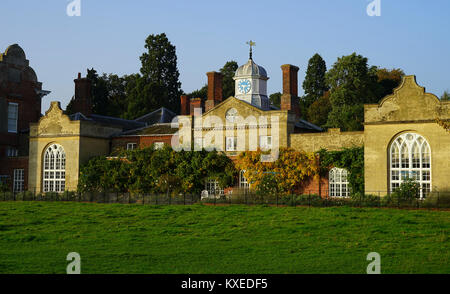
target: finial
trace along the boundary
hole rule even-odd
[[[250,53],[249,57],[251,61],[252,59],[252,47],[256,45],[256,43],[251,40],[245,43],[250,46]]]

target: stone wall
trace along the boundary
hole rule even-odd
[[[318,151],[323,148],[329,150],[338,150],[345,147],[363,146],[364,142],[364,131],[352,132],[341,132],[340,129],[329,129],[327,132],[321,133],[290,134],[290,147],[297,150],[302,150],[306,152],[314,152]]]

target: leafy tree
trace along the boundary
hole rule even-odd
[[[235,82],[233,78],[237,69],[238,69],[238,65],[236,61],[228,61],[220,70],[220,71],[223,75],[223,98],[225,99],[235,95]]]
[[[235,95],[235,82],[233,78],[238,67],[237,61],[229,61],[219,70],[223,76],[222,88],[223,94],[223,99],[226,99],[230,97]],[[201,98],[206,101],[208,93],[208,85],[206,84],[201,88],[196,90],[186,95],[190,98]]]
[[[281,100],[281,96],[283,95],[279,92],[275,93],[274,93],[269,96],[270,101],[273,106],[280,108]]]
[[[190,98],[202,98],[202,100],[206,100],[207,99],[208,91],[208,85],[205,85],[200,89],[195,90],[187,95]]]
[[[379,91],[378,98],[379,100],[384,97],[393,93],[393,89],[399,86],[402,80],[402,77],[405,75],[402,69],[393,69],[391,70],[383,68],[379,68],[376,72],[378,84],[379,84]]]
[[[168,108],[176,112],[180,110],[179,97],[181,90],[181,84],[179,81],[179,73],[177,67],[176,47],[170,43],[165,33],[155,35],[149,35],[145,43],[146,52],[141,55],[140,59],[142,65],[140,71],[141,75],[136,78],[134,88],[128,88],[128,109],[125,116],[131,119],[141,116],[163,106]]]
[[[444,91],[444,92],[441,97],[441,99],[440,97],[441,101],[450,101],[450,92],[448,91]]]
[[[127,93],[126,88],[134,86],[134,80],[137,75],[125,75],[121,77],[115,74],[108,74],[104,73],[100,76],[98,75],[96,70],[92,68],[93,69],[87,69],[87,78],[91,80],[92,84],[92,110],[94,114],[117,117],[124,117],[127,107]],[[73,114],[73,98],[66,107],[66,114]]]
[[[316,53],[313,57],[309,60],[305,78],[303,82],[303,87],[305,95],[302,98],[303,102],[305,108],[309,108],[309,106],[320,98],[328,89],[325,77],[327,71],[325,62],[320,55]]]
[[[327,92],[310,106],[307,110],[307,120],[312,123],[321,127],[323,127],[326,125],[329,113],[332,109],[329,97],[330,95],[329,91],[327,91]]]
[[[328,116],[327,127],[339,127],[345,131],[361,130],[363,126],[364,114],[363,103],[374,103],[378,102],[379,86],[377,82],[376,67],[369,68],[367,63],[368,59],[353,52],[353,54],[339,58],[326,75],[326,79],[330,87],[330,101],[332,109]]]

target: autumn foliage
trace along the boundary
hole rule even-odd
[[[264,154],[261,150],[244,152],[239,155],[235,163],[238,170],[245,170],[244,176],[250,184],[252,188],[257,190],[264,186],[264,184],[268,177],[274,180],[277,186],[275,191],[283,193],[292,193],[308,180],[319,175],[319,165],[317,156],[313,153],[308,153],[300,151],[296,151],[290,148],[281,148],[279,152],[279,156],[277,160],[273,162],[263,162],[260,156]]]

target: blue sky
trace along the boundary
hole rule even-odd
[[[144,52],[144,40],[150,34],[165,32],[177,49],[178,65],[183,90],[189,92],[206,84],[206,72],[220,69],[227,60],[236,60],[240,65],[248,60],[248,48],[244,43],[252,38],[257,44],[254,53],[254,61],[265,67],[270,77],[268,84],[268,94],[281,90],[281,64],[290,63],[300,67],[299,80],[301,85],[309,58],[316,52],[322,55],[329,69],[339,56],[355,52],[369,58],[370,65],[403,69],[406,74],[416,74],[418,82],[430,92],[440,96],[444,90],[450,89],[450,17],[450,0],[381,0],[381,17],[369,17],[366,13],[366,7],[372,0],[339,0],[215,1],[209,0],[159,1],[139,0],[127,1],[105,0],[81,0],[81,16],[68,17],[65,9],[71,0],[2,0],[0,51],[4,51],[10,44],[17,43],[22,46],[45,89],[53,92],[43,100],[42,112],[48,108],[50,101],[59,100],[64,107],[73,95],[74,88],[73,81],[79,71],[85,74],[87,68],[94,67],[98,72],[115,73],[120,75],[138,72],[140,67],[139,56]]]

